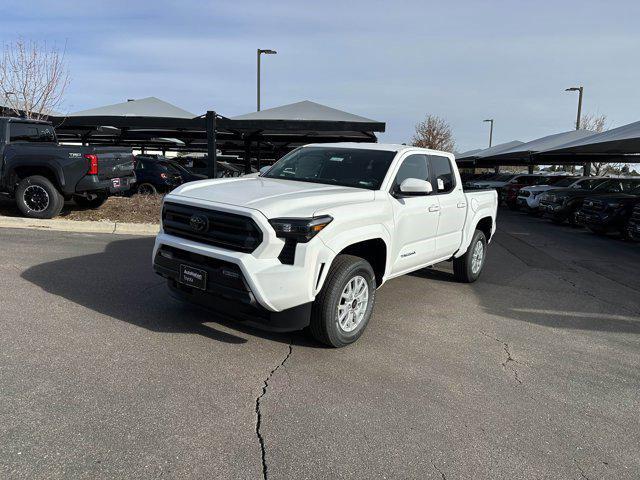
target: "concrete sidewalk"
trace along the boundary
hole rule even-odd
[[[14,217],[0,216],[0,228],[9,228],[30,229],[71,232],[80,233],[98,233],[132,235],[156,235],[159,230],[159,225],[147,223],[143,224],[106,221],[80,221],[56,219],[45,220]]]

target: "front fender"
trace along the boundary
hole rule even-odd
[[[322,288],[329,269],[338,254],[346,248],[352,245],[369,240],[381,239],[385,243],[387,254],[385,264],[385,272],[383,278],[383,283],[387,274],[390,270],[391,235],[385,226],[381,224],[375,224],[371,225],[366,225],[351,229],[347,229],[330,235],[323,235],[320,238],[330,251],[332,256],[320,279],[318,287],[318,291]]]

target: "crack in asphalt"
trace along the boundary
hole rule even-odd
[[[586,475],[584,471],[581,467],[577,460],[574,459],[574,463],[575,463],[577,468],[579,471],[581,478],[588,480],[590,480],[588,476]]]
[[[480,332],[482,335],[495,341],[502,344],[503,347],[504,359],[501,363],[502,367],[505,371],[509,369],[512,371],[514,379],[518,384],[522,384],[522,381],[519,376],[517,369],[513,366],[509,367],[509,363],[513,363],[521,365],[526,365],[526,363],[520,361],[514,358],[511,353],[509,345],[505,342],[498,338],[490,335],[485,332],[481,331]]]
[[[266,458],[266,450],[265,441],[261,431],[262,422],[261,401],[266,394],[269,386],[269,382],[272,377],[279,368],[284,366],[284,365],[292,354],[292,341],[288,346],[288,352],[284,359],[274,368],[270,372],[266,379],[263,382],[262,392],[256,399],[256,405],[255,409],[256,415],[256,421],[255,430],[261,449],[261,456],[263,475],[263,479],[267,480],[268,476],[268,468]]]
[[[432,465],[436,471],[440,474],[442,480],[447,480],[445,473],[433,462],[432,461]]]

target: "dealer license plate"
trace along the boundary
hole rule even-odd
[[[206,290],[207,280],[207,272],[203,270],[199,269],[186,265],[180,265],[179,274],[179,282],[185,285],[193,287],[202,290]]]

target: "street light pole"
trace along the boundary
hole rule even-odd
[[[578,105],[576,123],[576,130],[580,130],[582,104],[584,88],[583,86],[578,86],[580,87],[571,87],[564,90],[567,91],[579,91]]]
[[[261,73],[260,69],[261,65],[261,54],[277,54],[276,50],[266,49],[257,49],[257,111],[260,111],[260,87]]]
[[[493,133],[494,119],[486,119],[482,121],[485,122],[489,122],[490,124],[489,146],[490,148],[492,145],[492,137]]]
[[[488,122],[490,123],[489,142],[489,149],[492,145],[492,140],[494,123],[494,119],[486,119],[482,121],[484,122]],[[499,173],[499,166],[497,166],[493,168],[495,173]]]
[[[576,130],[579,130],[581,125],[581,113],[583,96],[584,88],[582,85],[577,87],[571,87],[564,90],[567,91],[576,91],[579,93],[578,102],[576,122]],[[589,176],[591,168],[591,163],[589,162],[584,164],[583,169],[583,176]]]

